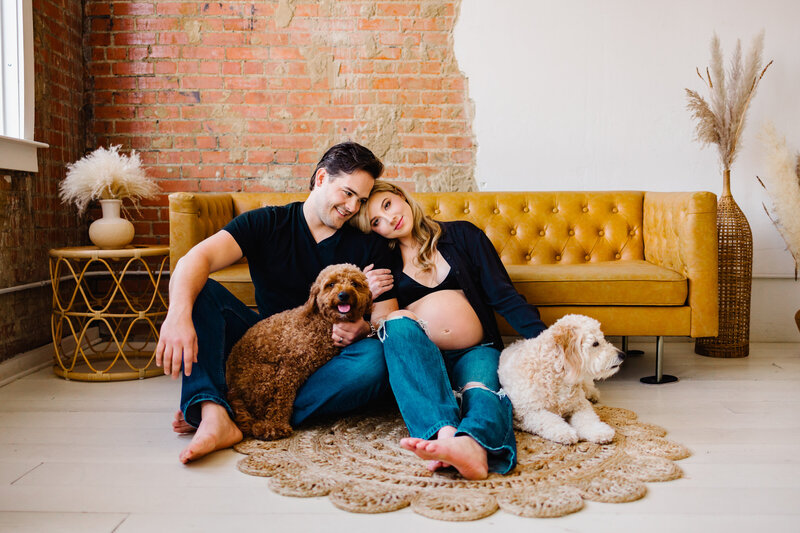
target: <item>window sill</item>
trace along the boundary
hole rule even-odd
[[[49,148],[48,144],[25,139],[20,139],[4,136],[0,136],[0,169],[17,170],[31,172],[38,172],[37,149],[42,148]]]

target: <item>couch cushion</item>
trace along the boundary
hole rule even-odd
[[[219,282],[234,294],[238,298],[247,305],[251,307],[256,307],[254,290],[254,286],[251,280],[248,263],[237,263],[211,274],[210,278]]]
[[[644,305],[665,306],[679,306],[685,304],[688,292],[687,278],[677,272],[642,261],[613,261],[558,265],[508,265],[507,270],[518,291],[523,294],[530,303],[537,305],[615,305],[638,306]]]
[[[530,302],[536,305],[576,305],[677,306],[684,305],[687,297],[687,279],[679,273],[642,261],[612,261],[570,265],[511,265],[507,267],[509,274],[517,289]],[[210,277],[221,283],[248,306],[255,306],[254,289],[250,279],[249,269],[247,263],[238,263],[214,273]]]

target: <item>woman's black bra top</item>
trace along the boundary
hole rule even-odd
[[[397,286],[398,304],[401,309],[405,308],[412,303],[432,293],[443,290],[457,290],[461,289],[453,269],[451,268],[448,274],[440,284],[434,287],[428,287],[421,284],[403,272],[397,281]]]

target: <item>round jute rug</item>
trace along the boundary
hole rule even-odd
[[[393,511],[410,506],[416,512],[429,518],[452,521],[474,520],[491,515],[498,509],[523,517],[557,517],[581,510],[584,500],[613,503],[629,502],[642,498],[646,492],[645,482],[666,481],[680,478],[683,471],[673,462],[691,455],[685,447],[664,439],[666,431],[656,426],[639,422],[634,412],[619,408],[596,406],[599,417],[617,430],[613,443],[601,445],[585,442],[564,446],[521,431],[517,432],[518,466],[508,475],[492,474],[484,481],[467,481],[453,471],[428,472],[424,461],[399,447],[399,440],[409,434],[398,414],[354,416],[335,422],[302,429],[286,439],[268,442],[250,439],[235,445],[235,450],[248,456],[239,461],[238,468],[247,474],[269,477],[268,486],[279,494],[298,497],[327,496],[334,505],[349,512],[376,513]]]

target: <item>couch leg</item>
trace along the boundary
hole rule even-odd
[[[634,350],[628,349],[628,337],[623,335],[622,340],[622,350],[628,357],[633,356],[639,356],[645,353],[641,350]]]
[[[670,375],[666,375],[662,373],[663,362],[664,336],[657,336],[656,361],[656,375],[644,377],[640,379],[641,382],[647,384],[658,384],[669,383],[678,381],[677,377]]]

